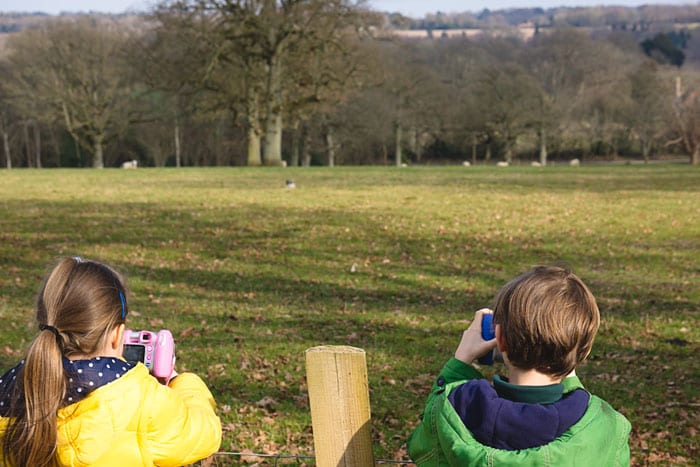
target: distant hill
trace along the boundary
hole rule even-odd
[[[386,31],[407,39],[434,39],[452,37],[473,37],[483,33],[490,35],[512,35],[527,40],[540,32],[563,27],[583,28],[595,35],[619,34],[638,44],[660,33],[682,33],[686,39],[682,46],[687,62],[700,63],[700,31],[694,32],[700,25],[700,4],[682,6],[660,5],[647,5],[636,7],[602,6],[569,8],[520,8],[497,10],[485,9],[478,13],[435,13],[416,19],[389,12],[384,13],[384,27]],[[22,30],[38,26],[47,20],[58,17],[39,12],[31,13],[0,13],[0,55],[9,36]],[[104,17],[132,26],[141,18],[133,14],[111,14],[93,13],[67,14],[57,16],[66,19],[86,15]]]
[[[26,28],[32,27],[40,24],[50,17],[49,15],[42,13],[0,13],[0,34],[11,33],[18,32]]]
[[[446,13],[438,12],[426,15],[422,18],[410,18],[398,13],[385,12],[385,26],[390,29],[403,30],[487,29],[529,26],[538,28],[567,27],[589,27],[594,28],[605,27],[618,30],[643,31],[669,25],[688,25],[700,23],[700,4],[683,6],[663,5],[647,5],[636,7],[602,6],[589,7],[529,8],[519,8],[495,10],[485,9],[478,13]],[[0,33],[12,33],[39,24],[49,18],[57,17],[40,12],[30,13],[0,13]],[[126,17],[135,15],[126,13],[115,15],[96,13],[66,13],[58,16],[66,18],[79,15]]]
[[[3,51],[6,45],[7,41],[12,35],[27,29],[39,27],[47,21],[58,18],[69,20],[83,16],[91,16],[115,21],[126,26],[132,27],[139,22],[140,16],[132,14],[79,13],[75,13],[56,15],[50,15],[39,12],[32,13],[0,13],[0,58],[3,54]]]
[[[51,19],[58,18],[68,19],[86,15],[91,16],[109,18],[119,21],[128,21],[136,16],[132,14],[123,14],[87,13],[75,13],[56,15],[50,15],[39,12],[31,13],[0,13],[0,35],[19,32],[25,29],[39,26],[43,23]]]
[[[608,27],[618,29],[643,31],[653,26],[664,24],[690,24],[700,22],[700,5],[673,6],[669,5],[646,5],[637,7],[599,6],[592,7],[527,8],[519,8],[496,10],[485,9],[479,13],[445,13],[439,12],[417,19],[409,18],[398,13],[386,13],[387,25],[395,29],[439,30],[444,29],[479,29],[498,28],[528,24],[540,27]]]

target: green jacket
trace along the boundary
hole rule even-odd
[[[626,466],[630,464],[628,438],[631,426],[627,419],[599,397],[591,395],[587,409],[583,417],[558,438],[546,445],[517,451],[499,450],[482,444],[473,437],[456,412],[447,397],[453,389],[469,380],[483,377],[477,370],[452,358],[445,366],[431,392],[420,424],[408,439],[408,452],[418,466],[516,466]],[[565,393],[583,387],[578,377],[569,377],[563,381]]]

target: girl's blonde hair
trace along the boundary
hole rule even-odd
[[[109,336],[116,326],[125,322],[125,318],[128,311],[126,299],[127,291],[122,277],[110,267],[95,261],[89,261],[76,257],[67,257],[60,260],[46,278],[37,299],[36,316],[41,331],[30,345],[23,366],[19,372],[11,402],[9,423],[3,439],[2,448],[5,461],[17,466],[46,466],[55,464],[54,456],[57,439],[57,412],[63,407],[67,388],[67,378],[63,365],[63,358],[74,356],[96,356],[108,341]]]

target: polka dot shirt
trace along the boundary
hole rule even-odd
[[[68,381],[67,393],[64,402],[64,406],[76,403],[88,396],[91,392],[118,379],[135,367],[135,363],[129,363],[113,357],[97,357],[89,360],[77,360],[73,361],[63,358],[63,365]],[[24,364],[24,359],[18,364],[0,377],[0,415],[6,416],[9,408],[12,393],[14,389],[16,380]]]

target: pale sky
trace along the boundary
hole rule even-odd
[[[369,4],[376,9],[383,11],[397,11],[411,17],[421,17],[428,13],[440,11],[448,13],[469,11],[478,12],[486,8],[493,10],[509,8],[534,7],[547,8],[565,6],[589,6],[602,5],[638,6],[645,4],[656,4],[679,5],[696,3],[685,0],[369,0]],[[101,12],[120,13],[128,10],[145,10],[157,1],[153,0],[102,0],[98,1],[78,0],[0,0],[0,13],[7,12],[43,12],[51,14],[56,14],[62,12],[96,11]]]

